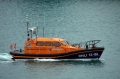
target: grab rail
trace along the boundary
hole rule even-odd
[[[97,43],[98,43],[102,40],[90,40],[92,41],[88,41],[83,43],[72,44],[72,46],[83,46],[84,44],[84,48],[88,49],[89,48],[95,48]]]

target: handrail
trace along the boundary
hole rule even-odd
[[[80,46],[84,45],[84,48],[95,48],[97,43],[98,43],[102,40],[92,40],[82,43],[71,44],[73,45],[71,46]]]

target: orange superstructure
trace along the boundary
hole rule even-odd
[[[79,46],[78,48],[77,46],[75,47],[70,45],[65,39],[57,38],[46,38],[36,37],[38,38],[33,38],[29,39],[25,42],[24,49],[25,54],[56,54],[65,53],[77,50],[82,50],[83,48]]]

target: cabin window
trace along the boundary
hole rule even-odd
[[[65,45],[69,44],[65,41],[60,42],[63,44],[61,45]]]
[[[27,46],[31,46],[30,42],[28,45],[27,43]]]
[[[45,46],[51,46],[51,42],[45,42]]]
[[[38,43],[37,41],[37,46],[43,46],[44,44],[44,42],[40,41]]]
[[[58,42],[53,42],[53,46],[59,47],[60,45],[60,43]]]

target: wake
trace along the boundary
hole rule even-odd
[[[104,59],[36,59],[38,58],[34,59],[34,61],[47,62],[62,61],[102,61]]]
[[[12,56],[10,54],[6,53],[0,53],[0,61],[11,61],[12,59],[11,60]]]

